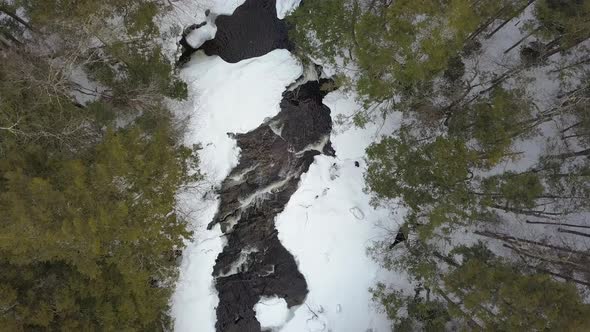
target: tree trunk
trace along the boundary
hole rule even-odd
[[[568,153],[566,153],[558,155],[553,156],[553,157],[563,159],[573,158],[577,157],[586,156],[590,156],[590,148],[584,150]]]
[[[533,3],[537,0],[529,0],[527,4],[523,6],[514,13],[510,18],[506,20],[489,34],[486,36],[486,40],[490,38],[496,33],[500,30],[506,25],[513,19],[519,15],[525,10]]]
[[[562,216],[568,214],[564,212],[548,212],[537,210],[526,210],[514,208],[512,208],[495,204],[496,205],[491,205],[491,207],[502,210],[507,212],[511,212],[516,214],[520,214],[539,217],[558,216]]]
[[[581,236],[585,237],[589,237],[590,239],[590,235],[589,233],[585,233],[576,231],[568,230],[560,228],[558,228],[558,232],[563,233],[567,233]]]
[[[583,272],[590,273],[590,269],[586,267],[576,263],[568,261],[557,260],[533,254],[522,249],[512,246],[508,244],[504,244],[503,246],[512,250],[524,256],[531,258],[540,260],[544,262],[552,264],[565,265]]]
[[[441,288],[435,288],[436,293],[440,295],[447,303],[461,312],[468,321],[468,323],[472,329],[477,330],[477,329],[481,330],[485,330],[483,325],[475,320],[472,314],[473,313],[466,312],[463,307],[459,304],[454,302]]]
[[[493,233],[488,231],[475,231],[474,234],[503,241],[508,243],[517,242],[525,243],[535,245],[542,247],[553,249],[561,251],[568,253],[580,255],[590,257],[590,252],[584,252],[578,251],[568,248],[547,244],[542,242],[525,239],[497,233]]]
[[[519,45],[525,40],[527,39],[532,35],[541,29],[541,27],[538,27],[527,34],[522,38],[502,53],[506,54],[515,48]]]
[[[541,272],[544,273],[557,277],[564,279],[564,280],[573,282],[582,285],[586,285],[584,286],[590,287],[590,283],[577,279],[561,274],[545,269],[527,264],[527,266],[528,266]]]
[[[0,5],[0,11],[10,17],[24,26],[28,29],[32,31],[34,31],[30,24],[11,11],[10,10],[10,9],[3,5]]]
[[[561,68],[550,71],[550,73],[554,73],[561,72],[563,71],[577,66],[583,64],[590,62],[590,57],[588,57],[574,63]]]
[[[528,220],[525,222],[528,224],[538,224],[556,226],[563,226],[575,228],[583,228],[590,229],[590,226],[579,225],[564,223],[559,223],[541,222],[536,222]]]

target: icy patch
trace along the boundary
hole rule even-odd
[[[282,131],[284,126],[282,122],[280,121],[275,121],[270,123],[269,122],[269,127],[273,132],[276,135],[280,137],[282,137]]]
[[[212,23],[209,19],[205,25],[190,32],[186,37],[187,42],[192,48],[197,49],[202,46],[205,42],[214,38],[216,33],[217,29],[213,22]]]
[[[246,0],[176,0],[167,2],[170,6],[170,10],[164,15],[157,18],[157,23],[162,33],[160,38],[163,49],[163,53],[168,57],[170,61],[174,61],[178,55],[178,43],[181,36],[178,30],[186,28],[196,23],[208,20],[205,14],[206,9],[210,10],[212,16],[219,15],[230,15],[234,12],[236,8],[243,4]],[[190,38],[194,38],[193,43],[198,44],[198,40],[206,35],[200,36],[195,35]],[[207,31],[208,34],[213,33],[213,37],[216,32],[216,28],[212,25],[213,31]]]
[[[288,177],[282,180],[274,182],[267,186],[258,190],[252,194],[244,198],[239,199],[242,208],[246,208],[252,204],[257,204],[265,200],[268,195],[274,193],[280,189],[292,180],[292,176],[288,176]]]
[[[230,269],[227,273],[222,273],[217,276],[219,277],[225,277],[236,274],[240,272],[248,271],[247,270],[247,263],[250,256],[250,254],[258,252],[258,248],[248,248],[241,251],[240,255],[236,261],[232,263],[232,265]]]
[[[296,9],[299,5],[301,1],[302,0],[277,0],[276,2],[277,16],[279,19],[283,19],[292,11]]]
[[[319,81],[321,73],[321,67],[317,66],[314,62],[309,62],[305,68],[302,75],[292,84],[288,88],[289,91],[293,91],[300,86],[308,82],[313,81]]]
[[[288,307],[286,302],[283,298],[273,297],[262,297],[259,302],[255,305],[254,309],[256,313],[256,318],[260,323],[263,330],[268,330],[277,331],[291,318],[292,314]]]
[[[258,167],[257,165],[244,169],[242,172],[231,177],[229,178],[233,181],[239,184],[241,184],[244,180],[246,176],[257,168]]]
[[[321,152],[329,141],[330,140],[330,136],[324,136],[317,142],[309,145],[304,148],[296,153],[296,156],[300,156],[304,154],[305,152],[310,151],[316,151]]]

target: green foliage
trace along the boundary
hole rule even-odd
[[[446,196],[464,190],[464,184],[469,178],[469,166],[477,162],[477,156],[467,148],[464,141],[457,139],[438,138],[433,142],[420,145],[402,132],[399,138],[390,137],[384,138],[381,142],[371,145],[367,150],[369,165],[366,175],[367,184],[371,190],[375,192],[379,198],[402,198],[412,209],[442,199]]]
[[[295,41],[300,53],[315,56],[326,56],[326,58],[335,63],[338,57],[348,58],[347,50],[353,46],[354,42],[352,33],[353,25],[353,8],[347,0],[326,0],[320,1],[304,2],[299,8],[291,13],[287,19],[289,23],[295,25],[295,29],[290,30],[290,38]],[[320,44],[316,43],[314,36],[319,39]],[[312,33],[314,37],[310,37]]]
[[[426,279],[417,286],[415,296],[409,296],[380,284],[371,290],[374,298],[392,321],[394,331],[444,331],[450,324],[461,330],[510,331],[530,330],[539,331],[579,331],[588,329],[590,325],[590,305],[584,303],[577,290],[573,285],[556,281],[546,274],[537,274],[495,256],[483,242],[470,246],[460,246],[451,251],[452,257],[461,258],[461,265],[448,258],[444,260],[452,263],[448,269],[439,269],[437,279],[434,283]],[[408,271],[413,274],[421,271],[414,269]]]
[[[387,269],[404,271],[419,286],[413,298],[379,284],[372,292],[393,322],[395,330],[441,331],[446,329],[504,331],[582,331],[590,329],[589,308],[573,285],[556,280],[556,275],[581,285],[587,285],[588,275],[584,265],[562,254],[571,250],[547,239],[521,234],[510,236],[491,232],[496,225],[505,221],[534,220],[530,222],[559,226],[568,215],[590,212],[590,176],[588,159],[590,139],[588,103],[587,50],[560,59],[552,58],[555,63],[573,61],[562,68],[572,70],[572,81],[562,81],[560,96],[539,96],[539,84],[533,84],[538,72],[532,73],[528,69],[546,65],[548,56],[569,50],[590,38],[590,0],[524,0],[480,1],[475,0],[425,1],[398,0],[394,1],[310,0],[303,3],[290,19],[295,26],[294,39],[303,52],[333,64],[339,73],[349,76],[348,85],[355,89],[366,109],[355,114],[353,122],[361,127],[374,120],[375,110],[402,112],[401,128],[392,136],[382,137],[367,149],[366,183],[377,204],[408,208],[403,219],[407,240],[393,247],[393,238],[379,242],[369,250]],[[508,32],[518,18],[523,33],[504,53],[517,52],[519,44],[529,57],[521,57],[521,63],[489,58],[490,52],[486,52],[484,62],[498,61],[498,67],[508,64],[506,71],[490,73],[478,65],[480,48],[487,51],[496,44],[489,41],[498,32]],[[457,247],[457,243],[475,237],[472,231],[502,243],[525,263],[521,266],[495,256],[483,243],[470,247]],[[525,153],[531,137],[547,143],[547,155],[527,170],[511,163]],[[534,6],[534,17],[525,23],[523,13]],[[533,247],[546,249],[548,255],[538,257]],[[515,167],[518,171],[503,171],[504,164]],[[549,123],[556,124],[559,134],[551,131]],[[554,74],[553,68],[546,66],[542,71]]]
[[[559,37],[562,47],[567,48],[580,42],[590,37],[590,22],[586,19],[590,14],[590,1],[586,0],[567,1],[553,0],[543,0],[536,3],[536,15],[540,22],[544,28],[539,33],[543,36],[551,38]]]
[[[9,312],[3,314],[4,319],[24,328],[58,326],[76,324],[81,328],[85,326],[103,326],[108,330],[124,327],[152,330],[161,326],[162,312],[167,305],[170,287],[165,284],[176,275],[171,250],[182,247],[182,240],[191,235],[185,229],[185,221],[174,214],[176,189],[187,179],[188,160],[184,151],[171,146],[164,126],[149,136],[136,126],[117,133],[109,130],[102,142],[83,155],[84,159],[73,159],[52,155],[42,149],[34,149],[25,153],[14,151],[3,159],[0,173],[5,181],[0,198],[0,203],[3,213],[0,219],[2,270],[0,283],[11,286],[19,295],[19,301]],[[44,284],[44,292],[30,293],[36,283]],[[30,277],[21,280],[23,274]],[[43,163],[36,166],[34,161]],[[38,308],[30,312],[32,306]]]
[[[428,96],[432,80],[441,76],[451,64],[455,63],[473,31],[502,8],[507,12],[525,2],[521,0],[485,1],[456,0],[443,2],[431,0],[423,1],[415,1],[371,2],[367,4],[357,0],[314,0],[305,2],[288,18],[295,26],[293,37],[296,43],[305,53],[331,62],[338,65],[346,65],[349,60],[354,60],[357,67],[355,85],[356,90],[369,103],[399,98],[398,110],[411,111],[414,103]]]
[[[163,9],[157,1],[54,1],[18,0],[10,5],[22,7],[34,30],[19,30],[16,25],[7,31],[29,43],[25,45],[0,44],[0,95],[0,331],[160,331],[170,329],[169,300],[177,276],[176,253],[191,235],[185,219],[176,213],[178,191],[187,184],[200,180],[196,147],[184,147],[179,143],[180,133],[173,123],[172,113],[163,105],[166,98],[185,99],[188,93],[186,85],[176,77],[173,66],[164,57],[152,37],[158,33],[154,19]],[[85,76],[100,86],[97,90],[79,85],[79,76]],[[54,42],[49,57],[44,42],[50,35]],[[89,101],[81,104],[75,95],[84,95]],[[88,40],[102,42],[96,47],[89,47]]]
[[[497,197],[494,201],[498,204],[500,200],[506,207],[513,208],[533,208],[537,199],[545,192],[545,188],[537,174],[531,173],[517,174],[510,172],[506,172],[501,175],[490,177],[483,181],[482,186],[485,192],[493,198]]]
[[[521,90],[508,90],[498,87],[493,90],[488,97],[484,98],[473,105],[467,106],[463,109],[457,110],[452,115],[449,125],[449,133],[454,136],[462,137],[467,140],[474,139],[477,143],[477,149],[485,160],[485,164],[489,167],[494,166],[509,156],[515,139],[524,137],[533,130],[535,121],[532,117],[533,108],[531,102]]]
[[[576,289],[573,285],[555,281],[550,276],[543,274],[528,273],[517,266],[510,264],[492,256],[489,251],[483,250],[481,244],[473,248],[462,248],[463,253],[471,251],[468,255],[464,255],[463,264],[453,270],[443,278],[448,291],[459,296],[466,310],[473,312],[475,316],[481,320],[489,330],[500,331],[531,330],[540,331],[575,331],[584,330],[590,327],[590,305],[584,304]]]
[[[89,33],[96,33],[107,30],[113,30],[124,27],[125,36],[145,37],[154,36],[159,32],[154,20],[157,15],[165,9],[161,2],[152,0],[129,1],[123,0],[106,0],[102,1],[86,0],[17,0],[16,8],[22,5],[29,14],[32,27],[41,26],[45,29],[61,32],[66,32],[79,36]]]
[[[380,283],[375,288],[370,290],[374,299],[378,301],[389,318],[393,323],[392,330],[397,331],[410,332],[419,330],[424,331],[444,331],[447,323],[450,322],[451,318],[446,308],[445,303],[435,300],[428,299],[418,296],[405,296],[402,292],[393,290],[388,290],[385,285]]]

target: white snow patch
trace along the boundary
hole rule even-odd
[[[216,257],[221,251],[225,243],[218,225],[212,231],[206,230],[206,225],[214,216],[217,209],[216,201],[210,202],[201,201],[197,198],[183,202],[184,207],[189,208],[201,207],[205,210],[196,209],[193,221],[194,225],[195,238],[186,248],[183,253],[183,258],[180,268],[180,274],[172,301],[172,315],[175,319],[175,331],[215,331],[214,325],[216,321],[215,308],[219,302],[214,287],[212,275]],[[191,196],[187,194],[185,198]]]
[[[393,215],[386,209],[375,209],[369,205],[370,196],[363,191],[365,187],[364,176],[365,167],[364,152],[367,146],[382,134],[390,133],[393,128],[385,128],[378,124],[372,124],[363,129],[347,125],[336,125],[332,135],[332,140],[338,157],[317,156],[307,173],[302,176],[300,186],[276,221],[279,237],[284,246],[294,255],[299,264],[299,268],[308,283],[309,293],[304,304],[297,309],[293,318],[282,328],[281,332],[320,331],[390,331],[390,323],[385,315],[377,310],[368,290],[379,281],[401,284],[399,275],[384,270],[366,254],[366,250],[372,243],[396,232],[400,218]],[[333,117],[340,114],[349,115],[360,107],[354,100],[354,96],[334,91],[325,98],[324,103],[331,108]],[[394,229],[385,230],[384,225],[388,225]],[[359,162],[359,167],[355,167],[355,161]]]
[[[292,11],[296,9],[299,5],[301,1],[302,0],[277,0],[276,3],[277,15],[279,19],[283,19]]]
[[[273,297],[262,297],[258,303],[254,307],[257,319],[260,323],[263,330],[272,329],[270,330],[277,331],[292,317],[292,312],[288,307],[286,302],[283,298]]]
[[[207,24],[190,32],[186,37],[187,43],[192,47],[196,49],[203,45],[205,42],[214,38],[216,33],[217,29],[213,22],[207,19]]]

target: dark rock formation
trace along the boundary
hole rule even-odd
[[[240,162],[222,184],[220,192],[220,209],[209,227],[220,223],[229,243],[217,258],[214,273],[220,302],[217,308],[217,331],[260,331],[261,327],[255,317],[254,306],[262,296],[277,296],[285,299],[289,307],[302,304],[307,294],[307,284],[293,257],[280,243],[274,223],[275,217],[282,211],[292,195],[297,189],[301,175],[307,171],[315,156],[321,153],[335,154],[328,141],[332,126],[329,108],[321,103],[325,92],[320,91],[321,82],[314,81],[303,84],[294,90],[283,93],[280,113],[251,132],[234,135],[241,150]]]
[[[407,238],[403,230],[401,228],[398,232],[394,241],[389,247],[389,249],[392,249],[400,243],[406,242]]]

